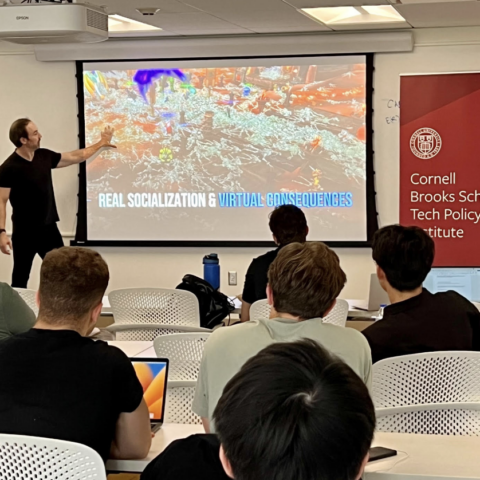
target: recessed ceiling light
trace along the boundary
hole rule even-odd
[[[109,15],[109,33],[125,33],[136,32],[157,31],[162,30],[161,28],[148,24],[135,20],[118,15]]]
[[[331,26],[340,25],[359,25],[366,24],[389,23],[395,22],[404,24],[405,20],[391,5],[382,5],[380,6],[371,6],[355,7],[351,6],[318,8],[305,8],[300,11],[315,20]]]

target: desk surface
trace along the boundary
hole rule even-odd
[[[363,478],[367,480],[412,480],[416,477],[423,477],[428,475],[430,480],[450,478],[475,479],[480,479],[480,437],[421,435],[386,433],[377,433],[373,446],[381,446],[398,450],[397,456],[381,460],[368,464]],[[203,427],[199,425],[189,425],[165,424],[153,439],[151,451],[145,460],[108,460],[107,465],[107,471],[142,472],[148,463],[162,452],[169,444],[178,439],[194,434],[203,433]]]
[[[108,341],[107,343],[112,346],[116,347],[123,351],[128,357],[136,357],[134,356],[143,357],[156,357],[155,352],[153,348],[153,341]],[[146,352],[148,349],[148,353]]]
[[[367,466],[364,478],[369,480],[394,479],[402,479],[412,480],[416,477],[428,475],[429,480],[449,478],[459,478],[480,479],[480,437],[455,436],[421,435],[382,433],[377,433],[373,446],[392,448],[398,451],[398,456],[373,462]]]
[[[169,444],[178,439],[185,438],[191,435],[199,433],[204,433],[203,426],[201,425],[164,424],[162,428],[156,433],[152,441],[152,447],[147,457],[142,460],[108,460],[106,465],[107,471],[126,472],[135,472],[139,473],[143,471],[150,461],[156,457],[167,448]]]

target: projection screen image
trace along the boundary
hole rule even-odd
[[[306,213],[310,229],[309,240],[336,241],[367,241],[366,174],[366,56],[322,57],[267,59],[83,63],[85,139],[87,145],[97,142],[102,128],[110,124],[115,130],[114,141],[118,149],[104,150],[87,164],[87,222],[88,240],[121,241],[271,241],[267,215],[279,204],[294,204]]]

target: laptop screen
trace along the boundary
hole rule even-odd
[[[148,407],[151,421],[158,422],[163,422],[167,386],[168,368],[168,359],[154,359],[132,358],[131,360],[138,378],[143,388],[145,401]]]
[[[455,291],[469,300],[475,302],[480,302],[480,268],[474,267],[443,267],[432,269],[425,280],[423,286],[432,293],[444,292],[450,290]]]

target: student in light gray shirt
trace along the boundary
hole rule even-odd
[[[28,331],[35,324],[36,318],[35,314],[15,290],[6,283],[0,282],[0,341],[11,336]]]
[[[372,365],[370,348],[364,337],[356,330],[323,323],[322,319],[333,309],[337,297],[343,288],[347,278],[340,266],[338,256],[324,244],[319,242],[309,242],[304,244],[293,243],[284,247],[270,267],[268,275],[267,298],[272,308],[270,319],[247,322],[240,325],[219,329],[212,334],[206,343],[203,356],[193,404],[193,411],[202,418],[206,431],[210,432],[210,419],[226,384],[240,369],[246,361],[268,345],[279,342],[290,342],[305,338],[315,340],[332,353],[344,360],[365,383],[369,388],[371,384],[371,369]]]

